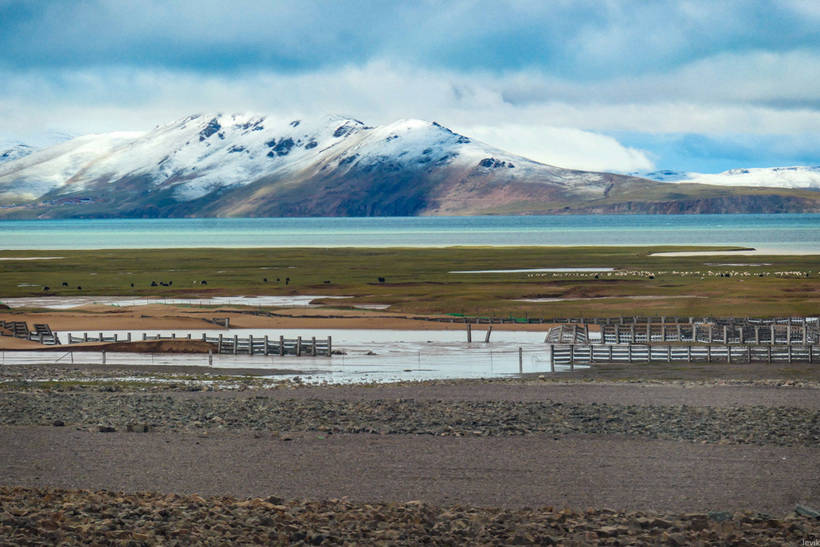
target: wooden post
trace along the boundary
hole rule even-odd
[[[772,364],[772,347],[770,344],[767,349],[768,351],[768,364]]]
[[[116,333],[114,333],[114,342],[116,343],[118,340],[118,334]],[[42,338],[42,335],[41,336]]]
[[[518,347],[519,361],[519,374],[523,374],[523,354],[522,347]]]
[[[759,326],[755,326],[755,345],[759,345],[760,341],[759,336]]]
[[[223,342],[223,335],[221,332],[218,337],[218,353],[222,354]]]
[[[103,333],[101,332],[99,332],[99,341],[102,342],[103,342]]]
[[[681,325],[679,324],[677,324],[676,329],[677,341],[682,341]]]
[[[632,343],[628,344],[628,362],[631,363],[633,362],[632,351]]]
[[[101,355],[102,353],[102,364],[105,365],[106,363],[106,354],[105,350],[102,350]]]
[[[615,334],[616,332],[615,340],[616,344],[620,344],[621,343],[620,334],[620,327],[621,326],[617,325],[615,327]]]
[[[672,354],[671,345],[667,345],[667,362],[670,363],[672,362]]]
[[[810,364],[814,363],[813,362],[813,345],[809,345],[808,348],[808,359]]]
[[[213,365],[213,353],[211,349],[209,349],[208,352],[208,365],[212,367]]]
[[[612,345],[609,345],[608,348],[608,359],[611,364],[613,357],[613,349]]]
[[[630,327],[630,338],[629,343],[631,344],[635,343],[635,331],[634,322]]]
[[[747,359],[747,363],[751,363],[751,358],[752,360],[751,353],[751,346],[746,346]]]
[[[804,321],[802,328],[802,341],[801,341],[804,345],[808,344],[807,335],[807,327],[805,323],[805,318]]]
[[[574,372],[574,357],[575,359],[574,352],[574,344],[570,344],[570,370]]]
[[[741,326],[739,327],[738,328],[738,332],[739,342],[740,344],[744,344],[744,334],[743,327]]]
[[[302,339],[300,335],[297,339],[297,344],[296,353],[297,357],[300,357],[302,352]]]
[[[84,332],[83,337],[83,342],[88,342],[88,333],[86,332]]]
[[[790,342],[788,345],[788,363],[791,364],[792,362],[792,346]]]
[[[492,332],[492,326],[491,324],[486,332],[484,343],[489,343],[491,334]]]
[[[727,363],[730,364],[731,364],[731,345],[727,344]]]
[[[708,342],[711,344],[713,341],[713,325],[710,324],[709,326],[708,335]]]
[[[283,357],[285,353],[284,338],[281,334],[279,340],[279,355]]]
[[[206,334],[204,331],[202,334],[202,341],[205,342],[206,340]]]
[[[192,337],[191,333],[188,333],[187,335],[187,339],[190,340],[191,340],[191,335]]]
[[[252,335],[249,335],[249,349],[248,349],[250,357],[251,355],[252,357],[254,353],[253,342],[254,342],[253,337]]]
[[[792,342],[791,337],[791,320],[790,318],[789,323],[787,326],[787,333],[786,340],[787,344],[791,345]]]
[[[332,337],[330,336],[328,336],[327,343],[327,353],[329,357],[332,356]]]
[[[770,327],[771,336],[770,343],[772,345],[776,344],[775,343],[775,335],[776,331],[775,330],[775,326],[773,322]]]
[[[585,323],[584,326],[584,332],[587,344],[588,342],[589,344],[589,327],[587,323]]]
[[[710,363],[712,362],[711,353],[712,346],[711,345],[707,345],[707,362]]]
[[[692,360],[691,350],[692,352],[692,347],[693,346],[689,345],[687,347],[687,360],[690,364]]]
[[[269,339],[268,335],[264,335],[264,355],[267,356],[269,355]]]
[[[648,322],[646,326],[646,338],[647,344],[650,344],[652,340],[651,337],[651,323]]]
[[[312,338],[312,356],[315,357],[316,357],[316,340],[315,336],[313,337]]]
[[[551,373],[555,373],[555,363],[554,348],[554,344],[550,344],[550,369]]]
[[[666,342],[666,327],[663,323],[663,319],[662,317],[661,333],[662,341],[665,342]]]
[[[234,335],[233,340],[233,354],[236,355],[237,355],[238,349],[238,335]]]
[[[147,340],[147,335],[144,331],[142,334],[142,339],[143,341]]]
[[[725,325],[723,327],[723,339],[724,343],[728,345],[729,344],[728,333],[728,327],[729,326]]]
[[[467,323],[467,342],[470,343],[471,343],[471,323]]]

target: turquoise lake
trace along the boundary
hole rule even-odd
[[[424,217],[310,218],[216,219],[109,219],[0,221],[0,249],[55,249],[214,247],[296,247],[384,246],[523,245],[735,245],[776,252],[820,253],[820,214],[784,214],[780,215],[582,215],[560,216]]]

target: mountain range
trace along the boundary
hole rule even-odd
[[[687,183],[670,184],[636,176],[565,169],[540,163],[501,150],[459,134],[435,122],[402,120],[383,126],[371,126],[350,117],[328,116],[313,120],[281,120],[259,114],[192,115],[146,132],[91,135],[76,138],[41,150],[14,148],[0,164],[0,218],[12,218],[345,216],[477,215],[484,214],[806,212],[820,212],[820,191],[802,189]]]

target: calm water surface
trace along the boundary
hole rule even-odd
[[[738,245],[770,250],[820,253],[820,214],[783,214],[779,215],[581,215],[559,216],[306,218],[228,219],[101,219],[77,220],[0,221],[0,249],[83,249],[108,248],[231,247],[264,247],[417,246],[428,247],[462,245],[651,245],[659,244],[704,245]]]

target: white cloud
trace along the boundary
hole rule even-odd
[[[422,68],[385,61],[303,72],[281,73],[260,70],[229,75],[141,68],[89,68],[52,71],[0,71],[0,137],[27,140],[26,136],[57,130],[77,134],[122,130],[144,130],[195,112],[260,111],[283,117],[314,117],[333,112],[355,116],[369,123],[380,124],[408,117],[434,120],[495,146],[548,163],[577,168],[626,171],[651,167],[647,153],[623,146],[603,132],[788,135],[817,134],[820,123],[820,88],[811,83],[820,80],[820,53],[809,51],[721,55],[689,64],[668,73],[590,82],[568,81],[527,69],[502,74]]]
[[[506,124],[494,126],[482,126],[464,127],[463,132],[503,149],[511,151],[537,161],[560,167],[589,170],[628,172],[653,169],[654,165],[643,151],[623,146],[615,138],[586,131],[570,128],[515,124]]]

